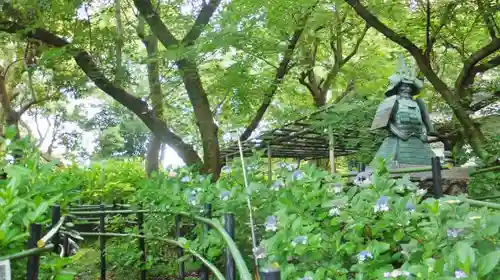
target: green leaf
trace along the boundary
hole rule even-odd
[[[463,241],[458,243],[457,244],[455,248],[459,261],[463,264],[470,264],[474,263],[475,257],[474,249],[468,244],[470,243],[464,242]]]
[[[482,257],[478,260],[478,269],[477,267],[478,276],[482,277],[488,274],[489,273],[496,267],[500,260],[500,251],[495,251],[497,252],[492,252]]]

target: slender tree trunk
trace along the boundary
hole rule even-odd
[[[148,57],[147,70],[150,95],[155,115],[162,119],[163,119],[164,110],[163,105],[163,96],[159,76],[159,65],[157,57],[158,41],[157,37],[152,34],[148,36],[144,36],[144,25],[141,18],[140,26],[141,30],[137,30],[143,38],[143,42],[146,47]],[[153,171],[159,172],[159,158],[162,145],[161,139],[152,134],[146,157],[146,172],[149,177]]]
[[[158,172],[160,164],[159,157],[160,150],[162,145],[161,140],[153,135],[152,134],[148,149],[146,157],[146,172],[148,176],[152,176],[151,175],[154,171]]]

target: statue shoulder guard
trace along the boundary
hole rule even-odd
[[[377,109],[376,113],[371,126],[371,130],[373,130],[387,127],[388,124],[392,113],[393,107],[395,106],[397,99],[397,95],[393,95],[393,96],[387,98],[381,103]]]

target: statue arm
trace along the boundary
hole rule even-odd
[[[424,124],[427,129],[427,133],[431,134],[435,134],[436,133],[430,119],[429,113],[425,104],[422,99],[418,98],[420,99],[416,99],[416,101],[420,109],[422,118]]]

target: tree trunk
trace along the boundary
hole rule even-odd
[[[158,41],[155,35],[149,35],[142,40],[145,45],[147,50],[148,60],[147,67],[149,88],[154,112],[160,119],[163,119],[163,96],[159,76],[159,65],[156,57],[157,53]],[[160,139],[152,134],[146,157],[146,172],[149,177],[153,171],[159,172],[159,162],[160,150],[162,146],[162,143]]]
[[[220,154],[220,148],[218,138],[218,128],[214,121],[205,89],[203,88],[196,64],[188,59],[183,59],[176,62],[181,72],[184,84],[194,111],[201,137],[204,154],[204,164],[200,171],[206,174],[213,173],[213,180],[217,180],[220,174],[221,165]]]
[[[146,172],[149,178],[154,171],[158,172],[160,164],[159,158],[160,150],[162,145],[161,140],[153,135],[152,134],[148,149],[146,157]]]

